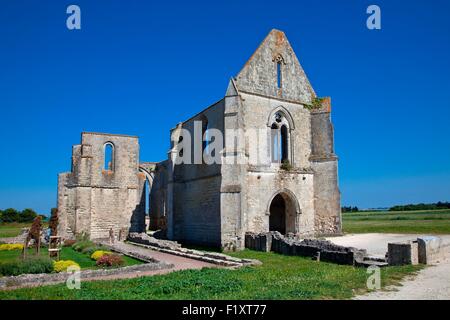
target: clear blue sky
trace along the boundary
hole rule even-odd
[[[164,160],[168,149],[170,128],[223,96],[230,77],[235,75],[270,30],[276,28],[284,30],[319,96],[332,96],[336,151],[340,159],[339,168],[343,205],[374,207],[413,202],[429,202],[450,199],[450,1],[357,0],[275,1],[177,1],[105,0],[44,1],[2,0],[0,4],[0,127],[0,207],[33,208],[44,214],[56,204],[57,173],[70,170],[71,145],[79,142],[81,130],[139,135],[142,161]],[[382,31],[371,31],[366,28],[366,7],[377,3],[382,9]],[[82,31],[69,31],[66,27],[66,9],[69,4],[80,5],[82,13]]]

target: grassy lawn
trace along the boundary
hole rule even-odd
[[[60,259],[63,260],[70,260],[74,261],[79,264],[82,269],[93,269],[97,268],[96,261],[92,260],[88,255],[78,252],[74,250],[70,247],[62,247]],[[12,262],[21,257],[21,251],[16,250],[12,251],[0,251],[0,263]],[[138,264],[144,263],[140,261],[127,256],[123,256],[126,266]],[[47,248],[41,248],[41,256],[48,256]],[[34,255],[34,249],[28,249],[28,255],[30,256]]]
[[[343,228],[345,233],[416,233],[439,234],[450,234],[450,210],[423,210],[425,211],[378,212],[343,213]]]
[[[9,237],[14,237],[19,235],[22,228],[31,226],[31,223],[0,223],[0,238]]]
[[[131,279],[108,281],[84,282],[80,290],[69,290],[63,285],[59,285],[22,289],[11,291],[0,291],[0,299],[234,299],[347,299],[358,293],[365,292],[367,277],[366,269],[313,261],[307,258],[283,256],[278,254],[257,252],[246,250],[232,255],[243,258],[255,258],[263,262],[262,266],[241,268],[236,270],[214,268],[210,269],[177,271],[166,275],[161,275]],[[385,267],[381,272],[383,286],[396,283],[404,276],[419,270],[421,266]]]

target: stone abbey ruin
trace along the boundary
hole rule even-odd
[[[71,171],[58,175],[58,189],[59,235],[68,238],[84,233],[95,239],[107,238],[111,229],[116,234],[142,233],[149,229],[160,230],[167,239],[228,249],[239,249],[245,247],[245,233],[262,233],[271,231],[303,237],[341,234],[340,193],[338,187],[338,163],[334,148],[330,99],[317,97],[284,33],[277,30],[272,30],[237,75],[230,80],[224,97],[220,100],[171,130],[171,146],[166,160],[159,162],[140,162],[138,137],[133,136],[86,132],[81,133],[81,143],[73,146]],[[211,128],[223,132],[226,141],[228,131],[248,132],[254,129],[261,133],[257,143],[250,135],[242,146],[225,141],[220,163],[208,164],[176,163],[182,152],[182,130],[195,134],[195,122],[202,122],[202,135]],[[249,149],[257,145],[258,163],[249,161]]]

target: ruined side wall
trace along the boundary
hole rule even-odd
[[[330,109],[329,106],[325,109],[312,112],[311,122],[312,134],[312,151],[311,160],[312,168],[315,173],[314,187],[316,219],[315,218],[316,231],[318,235],[325,234],[334,234],[341,233],[341,219],[340,192],[338,186],[338,163],[337,158],[334,152],[334,144],[333,129],[330,118]]]
[[[174,229],[175,238],[185,242],[211,246],[221,246],[220,205],[220,176],[201,179],[174,184],[175,203],[174,208],[175,212]]]
[[[167,226],[173,231],[172,238],[178,240],[205,245],[216,246],[220,246],[220,236],[221,232],[220,219],[220,185],[221,177],[220,164],[206,165],[208,164],[194,164],[194,155],[192,152],[191,159],[192,164],[184,164],[176,165],[173,171],[173,181],[168,181],[167,196],[168,201],[173,201],[173,204],[167,206],[168,210],[173,209],[172,217],[168,211],[168,216],[173,218],[167,220],[173,225]],[[182,128],[188,130],[192,136],[191,146],[191,150],[194,150],[194,121],[200,121],[206,117],[208,121],[208,129],[217,129],[223,132],[223,99],[217,103],[187,121],[182,123]],[[169,187],[171,183],[173,190]],[[169,192],[173,192],[172,196]]]

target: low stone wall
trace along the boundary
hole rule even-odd
[[[145,233],[130,233],[127,238],[128,241],[141,244],[150,245],[158,248],[165,249],[175,250],[181,248],[181,244],[175,241],[158,239],[152,237]]]
[[[347,265],[356,265],[358,261],[363,261],[367,251],[349,247],[345,247],[336,245],[329,241],[324,240],[308,239],[303,240],[293,237],[285,237],[277,232],[270,232],[268,233],[255,234],[253,233],[246,233],[245,243],[247,248],[254,250],[267,252],[270,251],[282,254],[315,258],[321,261]]]
[[[0,277],[0,290],[10,289],[22,287],[29,287],[41,285],[46,285],[66,282],[68,278],[71,274],[69,273],[64,272],[60,273],[40,274],[28,274],[16,276],[4,277]],[[106,269],[84,270],[80,271],[80,280],[93,280],[100,277],[128,274],[135,274],[141,272],[166,269],[174,268],[174,265],[162,262],[154,262],[143,264],[111,269]]]
[[[269,234],[261,234],[247,233],[245,237],[245,246],[246,248],[250,248],[254,250],[266,252],[270,252],[271,250],[272,240],[272,236]]]

